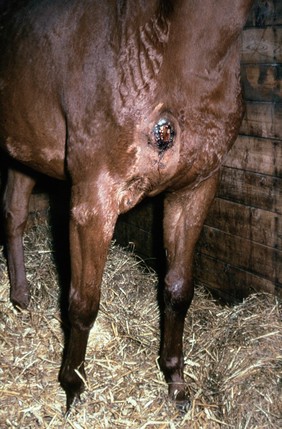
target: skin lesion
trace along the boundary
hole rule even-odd
[[[147,142],[150,147],[157,149],[159,156],[168,149],[172,148],[176,144],[177,135],[180,134],[180,129],[179,122],[177,119],[178,115],[173,114],[170,109],[164,106],[164,103],[159,103],[155,108],[150,116],[150,119],[145,126],[147,133]]]
[[[181,133],[177,112],[173,112],[160,101],[153,110],[142,118],[135,126],[132,138],[132,146],[136,148],[135,158],[127,172],[126,186],[123,186],[123,193],[131,196],[128,198],[132,203],[131,207],[127,203],[124,209],[132,207],[141,200],[141,195],[155,195],[163,190],[168,182],[173,176],[177,169],[179,164]],[[124,196],[123,202],[127,199]]]
[[[156,145],[159,151],[160,154],[173,146],[174,142],[175,135],[176,133],[173,126],[171,122],[165,118],[161,118],[158,122],[154,127],[152,132],[155,145]]]

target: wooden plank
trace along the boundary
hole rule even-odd
[[[33,224],[40,222],[50,221],[54,230],[58,230],[61,235],[68,230],[69,220],[69,194],[70,188],[67,182],[51,180],[46,176],[43,181],[39,182],[30,198],[29,207],[29,211],[30,215],[28,221],[29,226]]]
[[[241,76],[243,87],[245,100],[252,101],[275,102],[282,102],[282,64],[241,64]]]
[[[220,185],[217,192],[217,197],[233,201],[244,205],[269,211],[282,215],[282,179],[241,170],[234,169],[227,167],[223,167],[221,171],[221,176]]]
[[[205,225],[221,230],[226,233],[240,237],[251,241],[255,243],[262,244],[282,251],[282,217],[275,213],[239,204],[218,198],[216,198],[213,203],[210,209],[206,220]]]
[[[129,242],[133,246],[137,254],[147,261],[147,263],[155,268],[159,262],[156,258],[163,257],[164,252],[162,238],[162,229],[163,219],[162,215],[163,211],[162,196],[158,196],[154,198],[148,198],[127,213],[119,217],[116,226],[114,236],[118,243],[124,246],[128,246]]]
[[[273,27],[259,28],[246,28],[243,32],[242,38],[241,55],[241,63],[253,64],[264,63],[262,64],[282,63],[282,28],[278,26]]]
[[[219,259],[221,261],[239,269],[248,271],[253,274],[266,279],[282,287],[282,252],[276,249],[258,244],[240,237],[236,237],[225,233],[217,229],[205,226],[203,230],[197,247],[197,251],[213,258]]]
[[[162,224],[162,196],[158,196],[154,198],[148,198],[143,201],[127,213],[121,215],[119,219],[120,222],[125,222],[129,224],[134,225],[139,228],[147,231],[151,231],[154,229],[158,229],[158,224],[161,228]]]
[[[247,21],[246,26],[261,27],[282,24],[282,2],[278,0],[256,0],[253,5],[252,9]]]
[[[250,102],[246,102],[246,111],[242,123],[240,130],[240,134],[259,137],[277,139],[282,140],[282,103],[272,103]]]
[[[206,255],[199,253],[197,253],[195,257],[194,270],[194,278],[195,284],[202,284],[213,291],[216,291],[218,295],[228,300],[246,298],[250,293],[257,292],[264,292],[276,294],[282,298],[282,290],[281,285],[272,282],[264,278],[244,270],[239,269],[221,261],[217,258],[212,258]]]
[[[32,194],[30,199],[29,206],[29,211],[30,213],[41,212],[47,212],[49,205],[50,204],[48,195],[45,193],[41,193],[37,194]]]
[[[244,205],[240,204],[220,198],[216,198],[211,207],[207,218],[205,222],[206,225],[219,229],[229,234],[244,238],[260,244],[282,250],[282,218],[276,213]],[[119,243],[126,246],[130,242],[133,244],[137,252],[143,256],[156,257],[160,254],[162,246],[162,232],[161,223],[159,228],[153,228],[153,221],[148,222],[147,219],[153,219],[153,214],[156,210],[153,199],[147,206],[138,210],[139,219],[137,224],[129,217],[134,211],[128,213],[126,220],[120,217],[116,228],[115,237]]]
[[[274,176],[282,178],[282,141],[252,137],[240,135],[237,139],[224,162],[225,166]]]
[[[114,238],[117,242],[119,244],[125,247],[131,246],[136,253],[149,265],[155,268],[160,262],[164,256],[164,251],[162,243],[162,235],[157,231],[148,231],[133,224],[124,222],[123,220],[119,219],[115,229]]]
[[[282,277],[281,270],[282,252],[277,249],[257,244],[253,241],[240,237],[236,237],[213,228],[205,227],[197,248],[196,255],[196,266],[195,275],[196,281],[204,282],[208,287],[218,289],[227,294],[239,297],[246,296],[252,291],[266,291],[272,293],[277,293],[278,289],[282,287],[281,281]],[[156,267],[157,262],[156,258],[163,258],[163,250],[160,244],[155,241],[156,236],[132,225],[123,223],[122,227],[123,229],[122,236],[123,242],[119,241],[120,244],[127,245],[129,242],[133,244],[137,253],[144,257],[147,263]],[[253,224],[248,227],[244,226],[244,222],[247,216],[247,211],[241,216],[240,223],[245,229],[245,235],[264,235],[259,231],[260,225],[263,230],[261,220],[258,216],[256,224],[255,213],[252,220]],[[203,260],[216,261],[216,265],[211,273],[211,267],[204,262],[199,267],[199,257],[201,261]],[[232,220],[235,230],[232,230],[232,222],[229,232],[234,233],[239,224]],[[269,243],[268,231],[265,229],[264,234]],[[256,233],[250,231],[255,224],[256,226]],[[230,217],[234,219],[234,214],[231,209]],[[223,227],[222,220],[219,220],[219,227]],[[280,243],[281,241],[281,224],[280,226]],[[229,219],[227,219],[225,226],[228,225]],[[271,240],[275,241],[274,233]]]

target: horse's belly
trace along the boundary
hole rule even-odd
[[[24,164],[34,170],[52,177],[60,179],[65,179],[65,142],[62,138],[57,140],[56,136],[49,138],[46,135],[43,139],[39,140],[34,137],[29,138],[27,137],[18,139],[20,138],[12,133],[2,140],[0,144],[9,155],[14,159]]]

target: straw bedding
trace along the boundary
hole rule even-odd
[[[59,285],[51,236],[48,225],[37,225],[29,230],[24,240],[26,255],[27,276],[32,290],[32,301],[27,311],[16,311],[9,302],[9,283],[2,248],[0,254],[0,339],[1,343],[0,380],[0,428],[143,428],[237,428],[282,428],[282,337],[281,306],[274,296],[261,294],[251,296],[242,303],[232,306],[225,306],[216,301],[201,287],[197,288],[195,297],[186,320],[184,345],[185,357],[185,375],[191,398],[191,406],[186,414],[181,414],[167,398],[167,387],[159,370],[157,361],[159,344],[159,314],[156,297],[157,293],[157,277],[155,273],[145,268],[130,250],[124,250],[114,244],[111,248],[103,280],[101,309],[89,341],[86,359],[86,390],[78,404],[65,416],[65,396],[58,382],[58,376],[64,343],[59,306]]]

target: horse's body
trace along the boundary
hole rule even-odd
[[[28,167],[23,170],[14,166],[9,170],[7,185],[4,195],[4,212],[12,302],[22,307],[28,306],[29,296],[23,261],[22,236],[28,212],[28,201],[35,182],[34,170],[56,178],[69,180],[71,188],[70,238],[71,280],[69,303],[70,338],[60,377],[67,394],[68,407],[83,388],[82,380],[75,371],[77,367],[84,374],[83,365],[89,331],[95,320],[99,305],[100,285],[108,248],[118,215],[130,209],[143,198],[166,191],[164,207],[164,241],[167,257],[164,297],[165,308],[160,362],[169,386],[169,394],[179,401],[185,400],[183,373],[182,339],[184,319],[193,296],[192,273],[193,251],[209,207],[215,193],[219,167],[237,135],[243,112],[240,82],[240,34],[251,6],[252,0],[135,0],[36,0],[3,0],[0,5],[0,146],[13,158]]]

